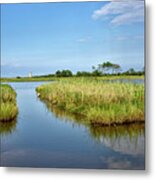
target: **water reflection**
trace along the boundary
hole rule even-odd
[[[89,129],[89,131],[92,137],[93,137],[99,142],[110,148],[117,152],[120,152],[124,154],[137,155],[143,155],[144,153],[144,133],[145,135],[144,129],[145,131],[144,125],[145,127],[144,123],[140,123],[142,124],[134,124],[124,125],[105,127],[94,127],[90,126]]]
[[[30,83],[11,83],[12,87],[17,91],[17,102],[19,109],[19,113],[17,121],[13,121],[8,124],[0,124],[2,137],[1,138],[1,146],[0,150],[1,156],[1,160],[0,165],[10,167],[36,167],[71,168],[120,169],[145,169],[145,155],[143,151],[144,147],[144,124],[127,126],[105,127],[94,127],[81,117],[66,113],[66,112],[52,106],[48,103],[41,102],[36,96],[35,88],[44,82]]]
[[[134,124],[123,125],[111,126],[100,127],[98,126],[91,126],[90,124],[90,133],[93,137],[99,141],[103,141],[101,140],[104,136],[104,138],[110,138],[111,140],[115,140],[121,137],[127,137],[131,140],[133,139],[137,139],[139,135],[144,135],[144,123],[136,123]]]
[[[72,127],[77,126],[84,125],[88,131],[89,135],[96,141],[105,146],[116,152],[119,152],[123,154],[134,155],[144,155],[144,148],[145,124],[143,123],[138,123],[125,125],[109,126],[95,126],[87,122],[87,120],[82,117],[72,114],[68,113],[53,106],[47,101],[42,100],[50,111],[53,112],[57,118],[64,121],[68,121],[72,122]]]
[[[61,120],[68,122],[72,122],[72,124],[76,126],[77,125],[83,125],[88,126],[88,122],[81,116],[74,114],[69,113],[61,109],[54,106],[50,103],[48,103],[50,102],[43,99],[39,98],[40,101],[41,99],[42,103],[43,101],[45,105],[50,112],[54,113],[55,117]]]
[[[144,84],[144,79],[128,79],[124,78],[120,78],[118,79],[104,80],[102,81],[104,82],[117,83],[129,83],[140,84]]]
[[[11,134],[16,130],[17,120],[18,119],[13,119],[13,120],[6,122],[0,122],[0,135],[3,136]]]

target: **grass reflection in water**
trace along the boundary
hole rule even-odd
[[[5,135],[4,136],[10,134],[11,134],[16,130],[17,120],[18,119],[13,119],[13,120],[5,122],[0,122],[0,135],[3,135],[1,136]]]
[[[98,142],[111,149],[118,152],[118,151],[122,153],[135,155],[140,154],[140,155],[144,154],[144,143],[145,127],[145,123],[134,123],[125,125],[105,126],[95,126],[84,119],[83,117],[77,116],[74,114],[69,113],[53,106],[47,101],[43,100],[49,110],[55,114],[55,116],[64,121],[68,121],[72,122],[74,127],[77,126],[83,125],[87,128],[88,132],[93,139],[97,142]]]

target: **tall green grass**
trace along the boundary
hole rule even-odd
[[[49,84],[42,85],[36,89],[37,92],[41,99],[45,100],[50,102],[52,106],[57,107],[70,113],[74,114],[79,115],[85,119],[92,124],[97,125],[97,124],[102,125],[119,124],[135,122],[144,122],[144,84],[120,83],[115,83],[103,82],[99,80],[80,78],[82,79],[77,79],[73,80],[69,79]]]
[[[0,121],[7,121],[12,120],[16,117],[18,113],[18,109],[16,103],[16,92],[14,91],[12,87],[6,84],[1,84],[0,87]]]

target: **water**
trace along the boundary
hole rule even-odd
[[[27,83],[10,83],[17,93],[17,100],[19,111],[18,118],[13,122],[1,125],[0,131],[1,133],[1,166],[5,166],[10,167],[14,166],[21,167],[37,167],[70,168],[77,168],[122,169],[144,169],[144,128],[144,124],[126,126],[110,127],[93,127],[77,119],[57,110],[52,109],[46,104],[42,102],[37,98],[35,90],[36,87],[45,82],[32,82]]]
[[[121,83],[129,83],[140,84],[144,84],[144,79],[128,79],[124,78],[120,78],[118,79],[104,80],[102,81],[107,82],[116,83],[114,82]]]

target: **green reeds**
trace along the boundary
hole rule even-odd
[[[49,84],[46,84],[39,87],[36,90],[41,99],[49,101],[52,105],[73,114],[83,116],[86,120],[92,124],[97,125],[97,124],[102,125],[119,124],[135,122],[144,122],[144,84],[120,83],[115,83],[103,82],[98,80],[81,78],[77,80],[65,80]]]
[[[10,86],[6,84],[1,84],[0,87],[0,121],[7,121],[15,119],[18,113],[18,109],[16,103],[16,93],[11,86]]]

